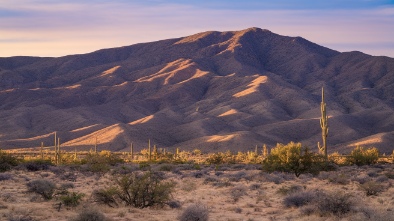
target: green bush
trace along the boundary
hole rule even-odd
[[[91,152],[80,162],[83,164],[87,164],[87,169],[92,172],[105,172],[109,171],[110,167],[120,163],[124,163],[124,160],[123,160],[116,155],[111,153],[110,151],[102,151],[98,153]]]
[[[27,183],[28,190],[29,192],[33,192],[39,194],[45,199],[47,200],[52,199],[56,186],[53,182],[45,179],[36,179],[38,180],[33,180]]]
[[[333,169],[330,164],[330,163],[325,161],[324,157],[315,153],[311,152],[308,147],[303,146],[299,143],[290,142],[289,144],[285,145],[281,144],[277,144],[277,146],[271,150],[271,152],[263,161],[263,170],[270,172],[278,171],[285,172],[289,172],[294,173],[297,177],[304,173],[308,173],[317,174],[323,170],[329,170]]]
[[[75,207],[79,205],[81,200],[81,199],[86,195],[82,193],[72,192],[71,193],[67,193],[66,195],[60,197],[61,202],[66,206]]]
[[[363,189],[365,192],[367,196],[375,196],[379,194],[377,193],[383,192],[384,188],[383,185],[380,184],[374,181],[369,181],[360,185],[361,189]]]
[[[357,146],[355,149],[353,149],[350,155],[347,159],[347,162],[351,164],[354,164],[358,166],[367,165],[369,165],[377,163],[379,157],[379,153],[378,149],[374,147],[366,149],[364,149],[364,147]]]
[[[46,170],[51,166],[53,165],[51,161],[49,160],[39,159],[35,159],[33,160],[29,160],[24,162],[23,165],[28,171],[33,171]]]
[[[4,172],[10,170],[13,166],[17,166],[18,164],[18,159],[13,156],[12,155],[5,152],[1,150],[0,151],[0,172]]]
[[[121,176],[121,177],[115,180],[118,186],[118,190],[117,195],[126,205],[130,205],[139,208],[143,208],[157,205],[162,206],[166,204],[171,198],[171,195],[174,190],[175,184],[172,182],[164,182],[159,176],[149,171],[144,173],[138,173],[134,172],[130,174]]]
[[[236,163],[236,156],[234,155],[229,151],[225,152],[221,152],[210,154],[206,160],[206,163],[211,164],[220,165],[218,164],[223,164],[227,163],[228,164],[232,164]]]

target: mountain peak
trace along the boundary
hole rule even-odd
[[[260,144],[274,145],[278,142],[284,143],[294,141],[313,146],[320,140],[320,85],[325,85],[331,131],[330,146],[350,146],[358,141],[373,142],[383,152],[393,152],[387,148],[392,142],[390,138],[394,133],[394,111],[392,94],[394,89],[394,58],[383,59],[371,56],[362,56],[356,53],[341,53],[321,46],[300,37],[281,36],[264,29],[253,27],[238,31],[208,31],[185,37],[102,50],[87,54],[54,58],[0,58],[0,146],[6,148],[39,146],[41,142],[50,143],[53,139],[47,135],[57,130],[63,141],[73,147],[89,149],[95,136],[102,142],[98,148],[116,150],[127,149],[132,141],[137,150],[144,148],[148,139],[160,147],[189,149],[199,148],[205,151],[221,151],[229,149],[235,151],[249,150]],[[374,138],[377,133],[382,138],[379,142]]]

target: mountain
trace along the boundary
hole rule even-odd
[[[72,150],[76,147],[80,149],[90,149],[98,139],[98,149],[128,150],[131,142],[137,150],[145,148],[149,139],[159,147],[176,148],[191,150],[198,148],[204,151],[251,150],[256,145],[266,144],[270,147],[280,142],[298,141],[316,149],[316,143],[321,140],[320,118],[321,87],[325,89],[329,125],[328,150],[345,152],[355,145],[376,146],[383,152],[391,153],[394,135],[394,58],[376,57],[357,52],[342,53],[318,45],[300,37],[286,37],[256,27],[240,31],[218,32],[213,31],[201,33],[186,37],[96,51],[92,53],[54,58],[24,57],[0,58],[0,147],[5,149],[12,148],[37,147],[42,142],[47,146],[53,145],[53,132],[57,131],[63,146]]]

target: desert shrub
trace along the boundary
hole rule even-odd
[[[61,189],[69,189],[74,188],[74,184],[72,183],[62,183],[60,186]]]
[[[174,167],[174,165],[170,164],[160,164],[158,170],[161,171],[172,171]]]
[[[31,211],[27,209],[23,208],[18,208],[16,209],[11,211],[7,216],[7,221],[35,221],[35,218],[34,220],[32,216],[31,218]],[[5,214],[3,214],[3,217],[5,217]],[[3,220],[2,218],[1,220]]]
[[[120,163],[124,163],[124,160],[118,157],[117,155],[113,154],[109,151],[102,151],[98,153],[91,153],[87,154],[85,158],[82,161],[82,163],[87,165],[87,169],[90,171],[95,172],[105,172],[109,171],[110,167]]]
[[[203,183],[205,184],[214,183],[215,183],[219,181],[219,179],[215,177],[210,176],[206,178],[205,179]]]
[[[151,166],[149,162],[140,162],[139,165],[139,169],[141,170],[145,170],[146,171],[151,169]]]
[[[112,187],[109,187],[111,188],[94,190],[92,194],[93,198],[95,202],[107,205],[111,207],[117,207],[118,205],[116,198],[118,191],[116,188]]]
[[[1,150],[0,151],[0,172],[4,172],[9,170],[13,167],[18,165],[18,159],[13,156],[12,155]]]
[[[29,182],[26,184],[29,192],[33,192],[38,194],[42,196],[44,199],[48,200],[52,198],[56,188],[56,185],[51,181],[44,179],[36,179],[38,180],[33,180]]]
[[[245,178],[247,174],[245,174],[247,173],[243,171],[239,171],[235,173],[230,173],[226,176],[228,177],[230,181],[237,182],[238,182],[243,178]]]
[[[220,165],[218,164],[223,164],[227,163],[228,164],[232,164],[236,163],[236,159],[235,155],[232,154],[231,151],[226,151],[225,153],[221,152],[210,154],[206,160],[206,163],[211,164]]]
[[[388,181],[390,179],[388,177],[384,175],[379,175],[381,176],[376,177],[375,181],[381,183]]]
[[[209,212],[207,207],[199,203],[197,204],[193,204],[189,206],[182,212],[178,218],[179,221],[208,221],[209,219]]]
[[[75,207],[79,205],[80,203],[80,202],[85,195],[86,194],[81,193],[73,192],[69,193],[65,194],[67,195],[60,196],[60,199],[62,203],[66,206]]]
[[[358,182],[359,184],[363,184],[371,180],[371,178],[369,176],[365,175],[361,175],[354,177],[350,180]]]
[[[243,208],[237,207],[234,209],[235,214],[236,213],[242,213],[243,210],[241,209]]]
[[[173,201],[169,201],[167,204],[170,208],[175,209],[180,208],[181,207],[181,203],[178,201],[177,201],[171,200]]]
[[[197,178],[202,178],[204,175],[205,174],[201,171],[194,171],[196,172],[192,172],[191,175],[192,177]]]
[[[63,167],[55,166],[49,166],[48,170],[53,173],[57,175],[61,175],[65,173],[65,169]]]
[[[265,181],[270,182],[272,182],[276,184],[280,184],[286,181],[285,180],[282,176],[279,176],[281,175],[275,173],[269,174],[264,173],[263,176],[265,180]]]
[[[138,170],[139,169],[137,165],[120,164],[113,168],[111,172],[113,173],[111,174],[128,174]]]
[[[347,162],[347,157],[340,154],[341,153],[335,152],[329,155],[328,156],[329,161],[330,161],[337,165],[341,165],[344,166],[349,164],[348,160]]]
[[[31,171],[48,170],[50,166],[52,166],[53,165],[51,161],[50,160],[38,159],[32,159],[34,160],[30,160],[26,161],[22,164],[25,169],[26,167],[26,170]]]
[[[280,187],[277,191],[278,194],[285,195],[289,195],[294,193],[301,192],[305,189],[303,186],[297,185],[293,185],[289,186],[286,186]]]
[[[384,190],[384,187],[380,184],[374,181],[369,181],[360,185],[361,189],[363,189],[365,192],[367,196],[372,196],[376,195]]]
[[[333,173],[329,176],[328,180],[333,183],[338,184],[345,185],[349,183],[349,176],[343,173],[337,174]]]
[[[252,183],[249,187],[250,190],[257,190],[261,188],[261,184],[259,183]]]
[[[120,199],[128,205],[131,205],[138,208],[143,208],[152,206],[157,205],[164,205],[171,199],[171,195],[174,189],[175,185],[173,182],[165,182],[159,177],[156,174],[149,171],[144,173],[137,173],[135,172],[131,174],[121,176],[121,177],[115,180],[118,186],[118,192],[117,194]]]
[[[379,176],[379,174],[377,170],[371,170],[373,171],[368,171],[367,174],[369,177],[375,177]]]
[[[320,192],[317,195],[316,205],[319,213],[324,216],[325,215],[332,214],[337,216],[341,216],[352,211],[353,204],[354,204],[350,197],[350,195],[339,192],[332,193]]]
[[[308,204],[312,202],[315,198],[315,193],[314,193],[310,191],[302,191],[300,192],[296,192],[289,195],[284,198],[283,204],[287,207],[300,207]]]
[[[242,185],[238,185],[240,186],[236,186],[230,189],[230,195],[233,201],[236,202],[243,196],[246,195],[247,191],[246,187]]]
[[[0,173],[0,181],[7,180],[8,180],[12,179],[12,175],[8,173]]]
[[[107,219],[104,214],[99,211],[96,209],[84,209],[86,210],[82,210],[75,218],[70,219],[70,221],[107,221]]]
[[[281,144],[277,144],[277,146],[271,150],[270,155],[263,160],[263,170],[270,172],[277,171],[294,173],[297,177],[301,174],[306,173],[318,174],[320,171],[325,170],[331,169],[330,164],[326,162],[323,156],[314,153],[310,151],[308,147],[303,146],[299,143],[290,142],[289,144],[285,145]]]
[[[353,164],[359,166],[366,165],[376,164],[379,158],[379,153],[378,149],[373,147],[373,148],[364,149],[364,147],[357,146],[355,149],[353,149],[350,155],[347,159],[347,160],[349,164]]]
[[[69,181],[74,182],[76,182],[77,178],[77,175],[73,172],[64,172],[60,177],[60,179]]]
[[[389,171],[391,172],[387,172],[384,174],[387,178],[391,179],[394,179],[394,172],[393,172]]]

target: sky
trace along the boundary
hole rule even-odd
[[[278,34],[288,36],[300,36],[318,44],[341,52],[357,50],[373,55],[394,57],[394,0],[236,0],[105,0],[0,0],[0,57],[25,56],[57,57],[66,55],[87,53],[104,48],[111,48],[172,38],[182,37],[205,31],[232,31],[241,30],[251,27],[266,29]]]

